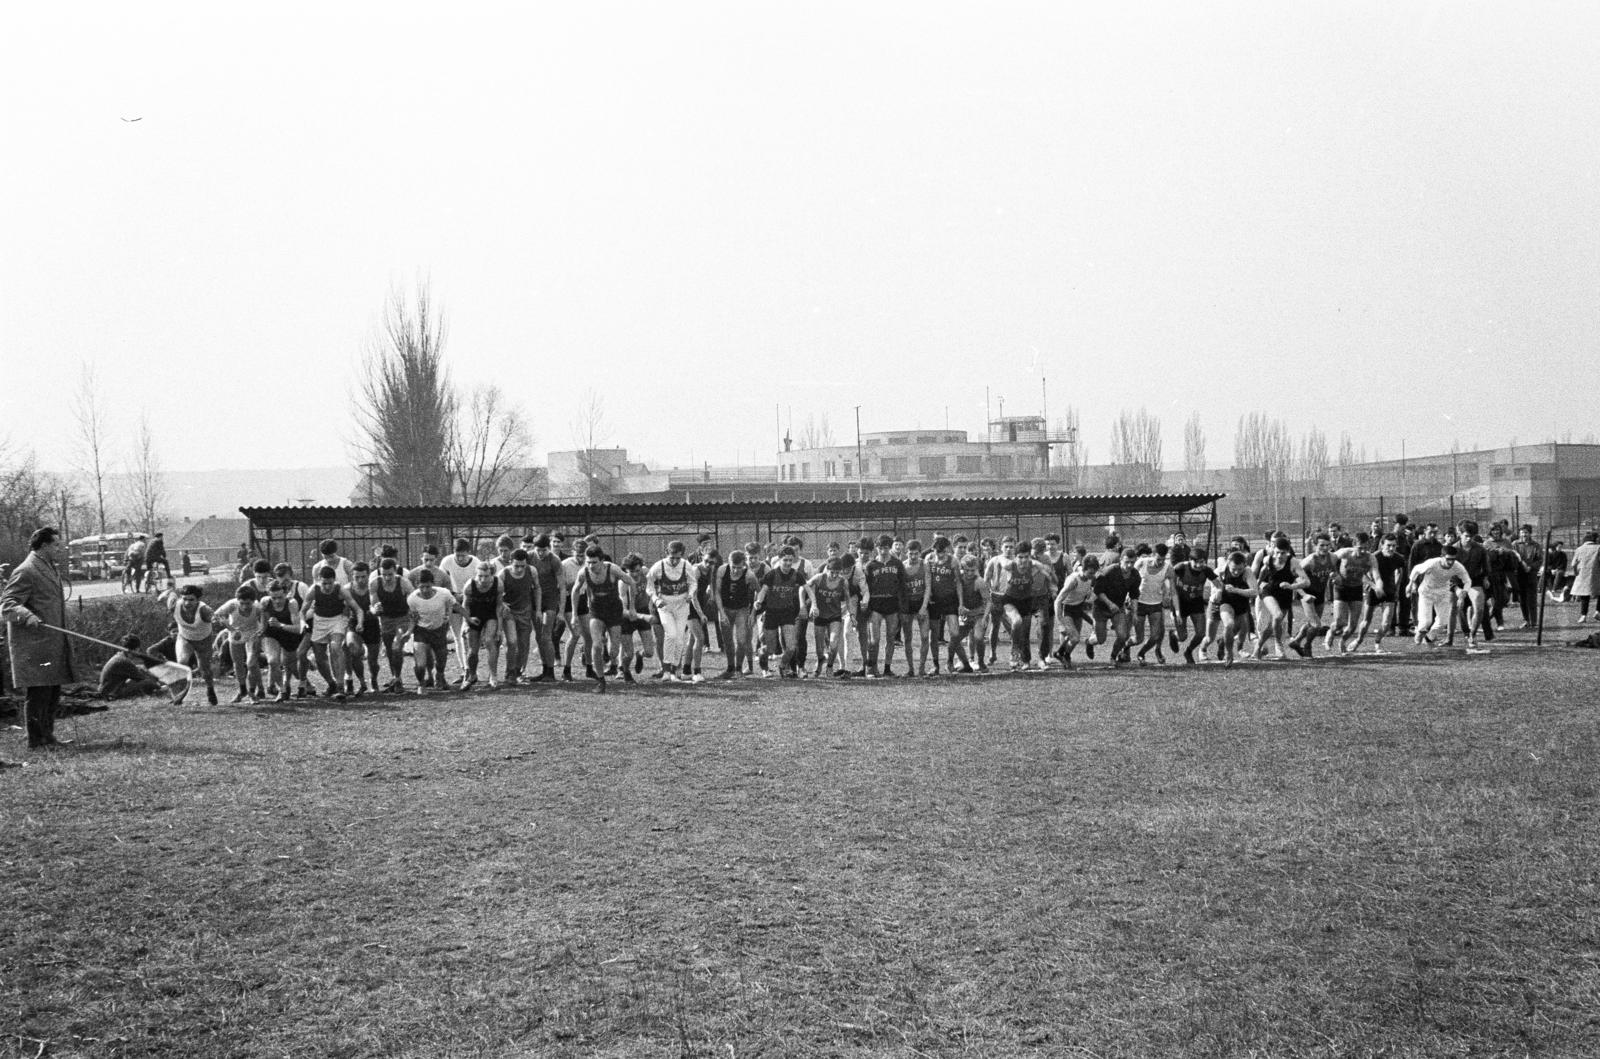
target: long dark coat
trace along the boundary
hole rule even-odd
[[[28,627],[21,623],[30,612],[49,625],[66,628],[66,611],[61,578],[51,565],[34,551],[16,567],[0,594],[0,615],[7,623],[10,657],[14,682],[18,688],[64,685],[76,681],[70,639],[63,633],[39,627]]]

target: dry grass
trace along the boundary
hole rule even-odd
[[[779,1055],[1571,1055],[1600,1053],[1600,845],[1595,793],[1594,652],[1548,651],[1474,657],[913,683],[749,683],[588,695],[545,689],[274,711],[135,703],[75,724],[85,749],[5,776],[3,871],[12,895],[0,948],[0,1054],[156,1056]]]

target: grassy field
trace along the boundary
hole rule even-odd
[[[1489,656],[1449,655],[915,682],[758,682],[618,690],[604,698],[560,688],[264,709],[137,702],[61,725],[81,746],[0,776],[0,860],[8,901],[0,942],[0,1055],[239,1056],[1426,1055],[1600,1055],[1600,826],[1596,801],[1598,652],[1504,648]]]

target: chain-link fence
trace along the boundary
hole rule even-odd
[[[1380,520],[1385,531],[1392,529],[1395,514],[1405,513],[1414,527],[1433,522],[1445,527],[1471,518],[1484,530],[1501,520],[1513,528],[1530,523],[1541,538],[1548,529],[1558,539],[1574,544],[1587,531],[1600,529],[1600,505],[1583,502],[1582,498],[1525,507],[1519,501],[1495,505],[1459,497],[1401,506],[1392,497],[1321,496],[1288,497],[1275,500],[1251,499],[1229,496],[1217,503],[1218,532],[1225,538],[1237,534],[1255,542],[1280,529],[1295,540],[1304,540],[1308,534],[1337,525],[1350,534],[1369,528],[1374,519]]]

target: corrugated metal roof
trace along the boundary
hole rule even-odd
[[[1050,493],[976,497],[886,498],[819,500],[717,500],[693,502],[623,501],[473,506],[465,505],[297,507],[240,507],[241,513],[258,525],[358,524],[387,525],[412,522],[489,524],[496,523],[566,523],[584,518],[692,521],[703,519],[735,520],[753,517],[827,517],[831,512],[858,515],[885,513],[969,514],[976,513],[1096,514],[1173,513],[1192,510],[1212,503],[1227,495],[1219,493],[1075,494]]]

